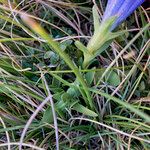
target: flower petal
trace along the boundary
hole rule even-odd
[[[116,15],[119,9],[124,2],[124,0],[108,0],[105,12],[104,11],[103,21],[104,21],[111,17],[112,16]]]
[[[144,1],[145,0],[125,0],[125,1],[122,6],[119,10],[117,15],[119,16],[113,25],[111,29],[113,30],[115,28],[123,21],[131,14],[133,13],[135,9],[139,7]]]

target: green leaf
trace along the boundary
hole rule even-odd
[[[52,51],[47,51],[44,56],[44,59],[48,59],[50,64],[49,63],[49,67],[56,67],[58,65],[60,57],[59,59],[59,55],[58,55]]]
[[[96,6],[94,5],[92,9],[94,22],[94,32],[97,32],[99,27],[100,27],[100,23],[99,19],[100,17],[97,10]]]
[[[120,79],[119,75],[114,71],[110,71],[112,72],[108,72],[106,76],[108,80],[107,79],[108,84],[112,85],[113,86],[118,86],[120,83],[121,82]]]
[[[110,41],[107,41],[96,51],[94,55],[95,57],[99,55],[103,52],[109,47],[112,42],[112,40],[108,40]]]
[[[84,53],[88,52],[87,51],[87,48],[79,41],[75,41],[75,43],[76,47]]]
[[[41,121],[43,123],[52,123],[53,121],[53,117],[51,107],[49,106],[44,113]]]
[[[105,76],[105,81],[103,82],[106,82],[110,85],[114,86],[118,86],[120,83],[121,82],[120,79],[119,75],[114,71],[108,71]],[[104,72],[103,70],[102,70],[97,72],[96,71],[95,78],[96,82],[100,81],[99,80],[99,77],[100,79]]]
[[[112,33],[109,34],[107,39],[110,40],[112,40],[120,36],[128,33],[128,31],[124,30],[122,31],[120,31]]]
[[[91,68],[91,71],[87,73],[85,74],[85,78],[88,84],[89,84],[90,86],[93,81],[95,75],[95,71],[94,71],[93,72]],[[93,68],[94,69],[95,69],[95,67]]]
[[[77,89],[79,88],[74,87],[70,87],[67,91],[67,93],[73,97],[78,97],[80,94],[79,90]]]
[[[67,91],[68,94],[73,97],[78,97],[80,95],[79,88],[79,83],[77,79],[71,84],[74,85],[70,87]]]
[[[111,33],[110,29],[112,25],[116,19],[115,15],[114,17],[110,17],[110,19],[106,20],[108,21],[102,22],[97,31],[98,32],[94,32],[94,34],[90,40],[87,46],[87,50],[88,49],[90,53],[95,53],[99,48],[100,50],[100,48],[105,42],[109,40],[110,39],[108,39],[111,34]]]
[[[72,40],[67,40],[61,43],[60,44],[60,48],[64,51],[68,46],[72,44]]]
[[[77,103],[77,104],[74,105],[72,109],[76,110],[76,111],[84,114],[88,116],[95,117],[99,116],[93,111],[87,108],[82,105]]]
[[[144,81],[141,81],[140,85],[139,86],[139,90],[141,91],[145,90],[146,86]]]
[[[61,98],[63,101],[64,102],[70,103],[70,102],[72,98],[70,95],[71,94],[65,93],[61,96]]]
[[[47,51],[44,56],[44,59],[48,59],[54,56],[56,54],[52,51]]]

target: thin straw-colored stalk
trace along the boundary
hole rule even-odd
[[[128,109],[132,112],[133,112],[142,118],[147,122],[150,123],[150,116],[140,110],[137,109],[130,104],[117,98],[110,95],[106,93],[101,92],[95,89],[88,89],[90,90],[97,94],[101,95],[102,96],[103,96],[109,100],[111,100],[123,106],[123,107]]]
[[[148,23],[145,27],[138,32],[134,37],[123,49],[111,63],[105,71],[97,83],[97,87],[98,86],[104,77],[107,73],[113,66],[116,62],[116,60],[118,60],[125,52],[137,39],[140,35],[148,29],[150,25],[150,23]]]

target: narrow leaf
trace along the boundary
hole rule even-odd
[[[97,32],[99,27],[100,27],[100,23],[99,18],[100,18],[96,7],[95,4],[92,9],[93,13],[94,25],[94,32]]]
[[[93,111],[87,108],[82,105],[77,103],[77,104],[74,105],[73,108],[75,110],[78,112],[82,113],[88,116],[95,117],[99,116]]]
[[[88,52],[87,51],[87,48],[79,41],[75,41],[75,43],[76,47],[84,53]]]

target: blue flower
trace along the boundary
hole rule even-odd
[[[112,32],[117,26],[127,18],[130,14],[134,12],[134,10],[140,6],[145,0],[108,0],[105,12],[103,17],[102,22],[99,22],[99,15],[95,6],[93,8],[94,27],[94,33],[87,45],[86,50],[84,50],[84,58],[83,67],[88,66],[89,62],[93,61],[92,60],[106,49],[112,41],[112,40],[121,35],[125,33],[125,31]],[[83,49],[85,49],[84,47]]]
[[[108,0],[105,12],[104,11],[103,22],[104,22],[110,18],[111,17],[115,16],[117,17],[111,28],[111,30],[115,29],[118,25],[126,19],[130,14],[134,12],[134,10],[140,6],[145,0]]]

